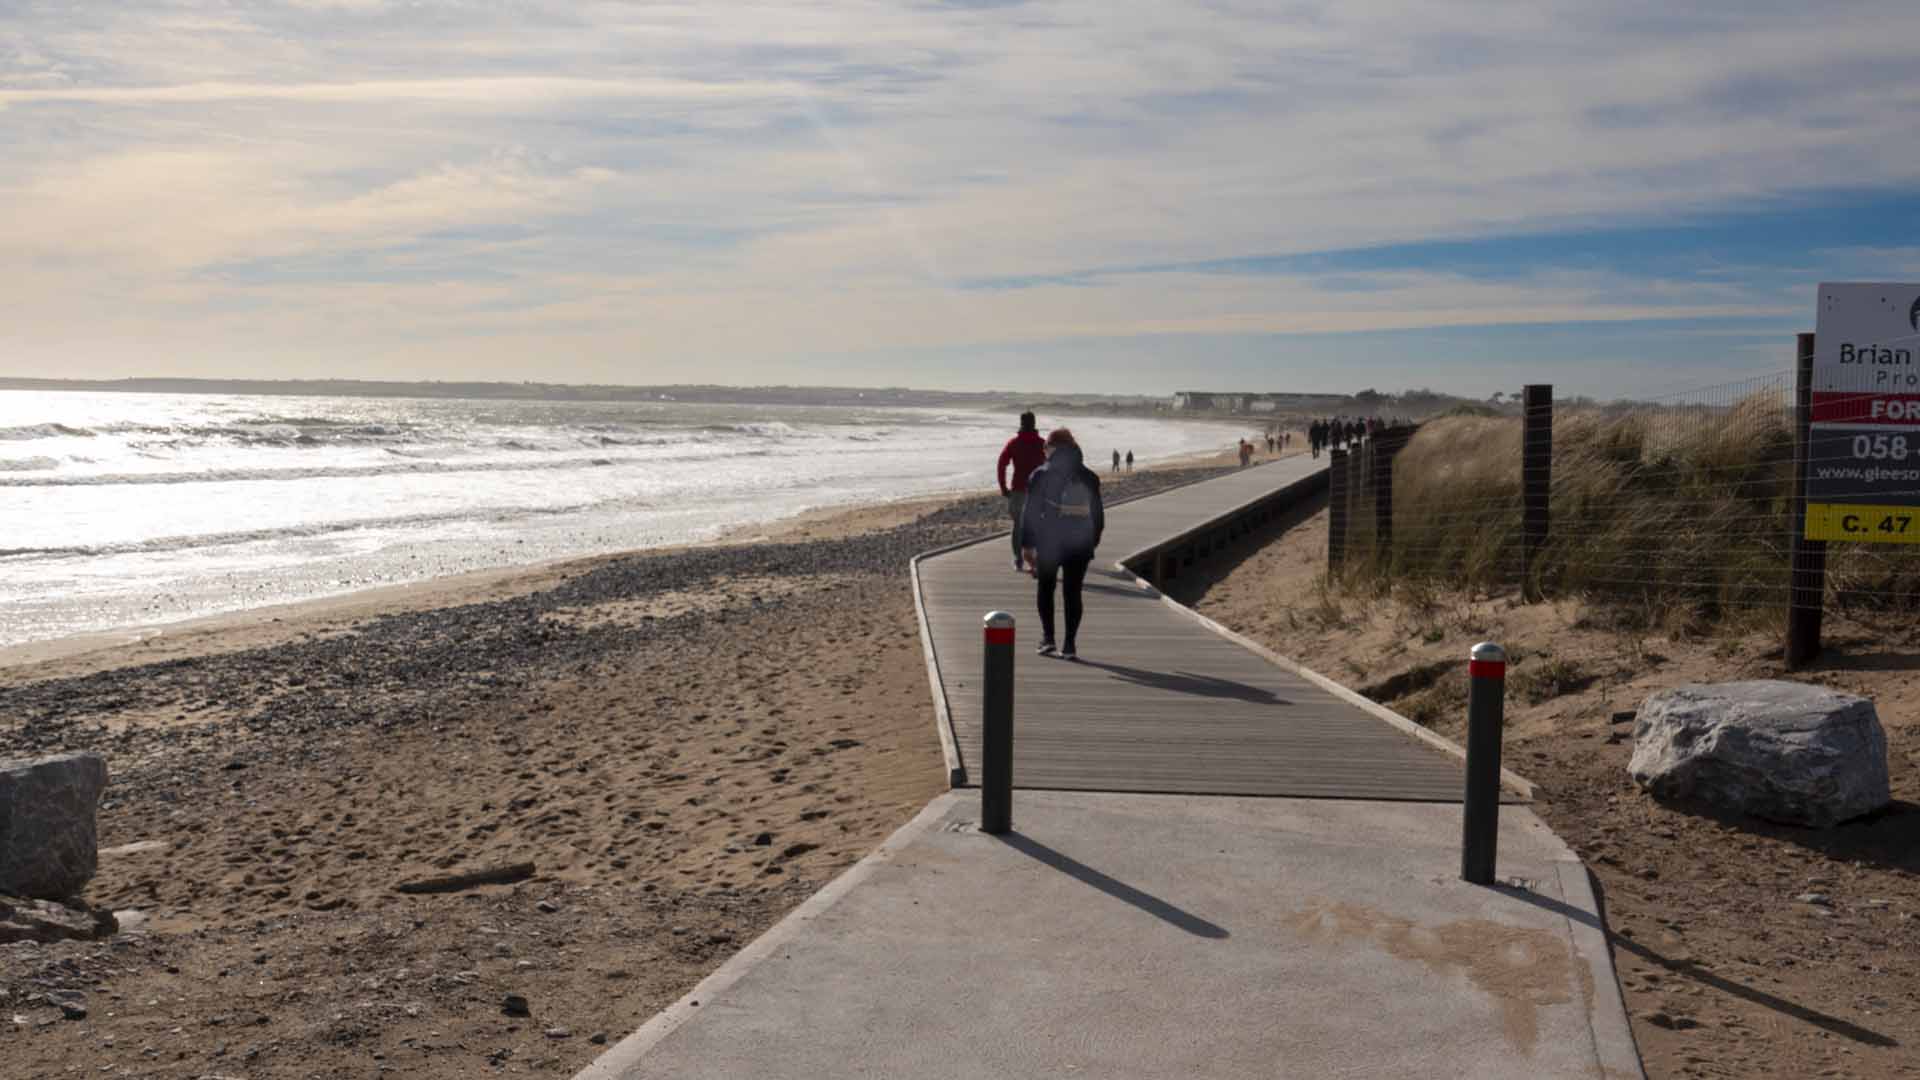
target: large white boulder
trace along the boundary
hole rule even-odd
[[[1885,735],[1871,700],[1801,683],[1759,680],[1678,687],[1652,695],[1638,711],[1630,770],[1634,780],[1660,799],[1688,799],[1770,820],[1823,828],[1879,809],[1891,800]]]
[[[77,896],[97,870],[97,806],[108,777],[105,760],[96,754],[81,753],[26,760],[0,760],[0,892],[21,897],[56,900]]]

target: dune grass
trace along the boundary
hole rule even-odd
[[[1533,585],[1544,595],[1611,599],[1646,612],[1649,619],[1716,623],[1774,617],[1788,602],[1793,440],[1789,403],[1775,390],[1716,407],[1701,405],[1566,409],[1555,417],[1549,542],[1533,569]],[[1486,591],[1522,585],[1521,421],[1518,417],[1449,416],[1426,423],[1395,460],[1393,543],[1383,549],[1373,536],[1371,490],[1363,490],[1353,516],[1344,584],[1353,589],[1422,583]],[[1845,608],[1879,607],[1906,610],[1920,607],[1920,552],[1887,545],[1829,545],[1829,603]]]

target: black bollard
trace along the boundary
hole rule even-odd
[[[1011,614],[995,610],[984,617],[983,732],[981,808],[981,830],[990,834],[1003,834],[1011,830],[1011,799],[1012,783],[1015,619]]]
[[[1494,882],[1500,793],[1501,749],[1503,722],[1505,651],[1495,643],[1480,643],[1471,649],[1469,669],[1470,686],[1463,830],[1462,878],[1471,883],[1488,886]]]

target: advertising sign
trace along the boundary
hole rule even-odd
[[[1806,539],[1920,543],[1920,363],[1920,284],[1845,283],[1820,285],[1812,379],[1812,408],[1806,488]]]

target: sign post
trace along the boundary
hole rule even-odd
[[[1811,421],[1806,451],[1804,540],[1920,544],[1920,284],[1845,283],[1820,285],[1812,370]]]

